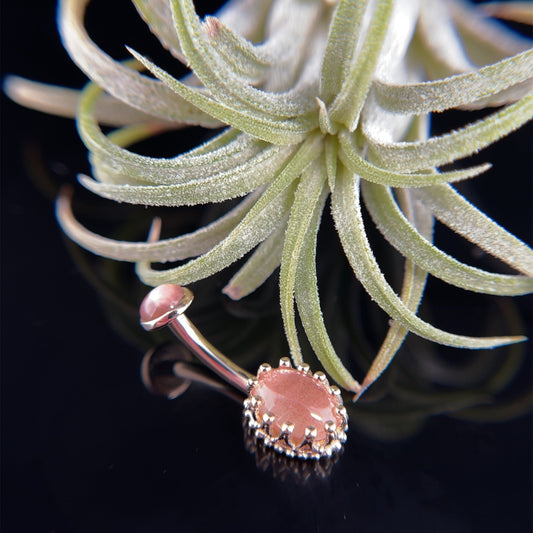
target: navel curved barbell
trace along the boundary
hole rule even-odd
[[[307,364],[293,368],[288,357],[281,357],[278,368],[273,368],[267,363],[261,364],[256,377],[234,363],[206,340],[185,314],[193,299],[193,293],[188,288],[172,284],[164,284],[153,289],[144,299],[140,308],[140,323],[148,331],[167,326],[192,353],[228,383],[249,395],[244,401],[244,420],[257,439],[262,439],[266,445],[291,457],[318,459],[329,456],[341,450],[345,441],[348,424],[347,413],[342,401],[340,388],[330,385],[322,372],[311,373]]]

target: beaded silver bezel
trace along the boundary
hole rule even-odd
[[[265,363],[259,367],[257,377],[250,380],[248,397],[244,402],[244,423],[258,440],[262,440],[265,446],[272,447],[277,451],[291,457],[297,457],[303,459],[319,459],[325,457],[330,457],[335,453],[340,452],[346,439],[346,432],[348,428],[348,418],[346,409],[343,404],[340,388],[329,384],[324,372],[316,372],[312,376],[337,402],[336,413],[340,423],[333,421],[324,421],[324,427],[327,437],[327,441],[317,440],[317,427],[306,427],[305,432],[305,438],[299,446],[292,445],[290,436],[295,426],[288,420],[281,423],[281,431],[278,437],[274,437],[271,433],[270,428],[275,419],[272,414],[266,412],[263,416],[259,416],[259,407],[262,401],[260,397],[254,394],[254,389],[259,382],[258,377],[265,372],[269,372],[273,369],[269,364]],[[279,368],[290,368],[297,372],[304,374],[310,374],[309,365],[303,364],[294,369],[289,358],[284,357],[279,360]]]

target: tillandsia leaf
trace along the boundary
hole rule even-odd
[[[424,141],[408,142],[383,142],[372,130],[371,124],[363,123],[365,137],[369,144],[369,154],[376,163],[388,169],[403,172],[412,172],[446,164],[468,156],[482,149],[515,130],[530,120],[533,116],[533,93],[530,93],[518,102],[458,130],[440,136],[436,136]]]
[[[467,290],[489,294],[504,295],[518,295],[533,292],[533,279],[523,276],[515,276],[491,273],[467,265],[456,260],[433,245],[421,235],[416,229],[405,217],[397,205],[389,188],[363,181],[361,187],[364,202],[378,228],[389,242],[398,250],[418,266],[435,276],[451,284]]]
[[[324,153],[326,173],[329,187],[330,191],[333,191],[335,187],[335,181],[337,172],[338,158],[338,143],[336,137],[332,136],[328,136],[325,138],[324,149]]]
[[[324,200],[323,194],[325,187],[325,175],[323,166],[316,160],[302,175],[296,192],[287,228],[283,249],[280,272],[280,295],[282,315],[287,339],[289,344],[291,356],[295,364],[300,366],[303,362],[297,331],[295,319],[294,294],[296,276],[305,237],[314,215],[319,218],[319,214],[315,215],[315,210],[320,213]]]
[[[393,321],[382,344],[363,381],[360,389],[354,398],[356,402],[367,388],[373,384],[386,369],[403,343],[409,331],[399,321]],[[404,272],[400,299],[411,312],[416,313],[423,296],[427,278],[427,272],[418,267],[411,260],[405,259]],[[420,202],[413,200],[411,191],[401,188],[397,193],[403,210],[406,214],[407,219],[420,234],[425,239],[430,243],[433,239],[434,218],[427,208]]]
[[[89,84],[82,93],[77,118],[77,126],[81,137],[86,145],[91,151],[91,159],[95,166],[102,167],[130,176],[135,179],[148,181],[153,178],[162,181],[175,179],[184,172],[191,177],[221,172],[243,163],[268,145],[263,143],[230,128],[200,146],[178,156],[169,158],[157,158],[139,155],[123,148],[124,145],[102,132],[96,120],[95,111],[102,93],[96,84]],[[156,123],[150,123],[143,127],[152,128],[153,135],[160,132],[162,127]]]
[[[326,371],[337,384],[350,391],[356,391],[360,388],[359,384],[348,371],[335,351],[326,329],[322,314],[317,284],[316,261],[316,241],[321,217],[329,190],[324,186],[309,222],[302,244],[295,274],[295,298],[302,323],[314,352]]]
[[[361,28],[364,15],[369,3],[352,0],[341,0],[337,6],[331,23],[321,71],[319,98],[326,104],[330,104],[340,91],[346,78],[358,46],[358,42],[362,33]]]
[[[528,85],[520,87],[524,95],[533,89],[533,50],[529,50],[475,71],[454,76],[441,80],[405,85],[396,85],[375,81],[374,86],[378,104],[385,109],[398,113],[417,113],[438,112],[472,103],[489,96],[489,103],[495,99],[499,93],[522,82],[529,81]],[[497,100],[497,104],[506,103],[501,101]]]
[[[525,337],[471,337],[449,333],[435,327],[422,320],[407,308],[386,281],[372,253],[363,224],[359,199],[359,177],[352,174],[341,166],[337,179],[336,188],[332,195],[332,209],[335,222],[345,253],[356,276],[370,295],[393,319],[397,320],[410,331],[426,339],[442,344],[458,347],[475,349],[482,348],[492,348],[510,343],[524,341]]]
[[[171,168],[163,168],[155,166],[146,168],[134,165],[122,165],[118,170],[114,161],[110,166],[107,159],[97,156],[91,157],[94,175],[99,181],[107,183],[115,183],[117,179],[133,185],[162,185],[160,194],[164,194],[164,187],[184,186],[195,183],[199,184],[198,197],[202,195],[201,182],[211,178],[214,186],[221,183],[222,189],[214,194],[220,195],[230,186],[247,181],[255,189],[254,183],[259,183],[269,179],[296,149],[295,145],[289,147],[268,145],[262,149],[256,145],[250,145],[244,154],[235,150],[232,157],[227,155],[222,159],[217,152],[192,157],[199,162],[195,165],[191,165],[189,160],[179,158]],[[244,143],[236,142],[237,147]],[[204,165],[199,163],[203,159]]]
[[[447,5],[459,32],[462,42],[475,62],[481,65],[491,63],[504,57],[514,55],[531,47],[531,39],[524,37],[502,24],[498,21],[487,17],[485,12],[462,0],[447,0]]]
[[[97,157],[92,157],[93,172],[98,181],[114,183],[117,178],[131,185],[154,185],[164,187],[171,187],[188,184],[199,183],[198,197],[202,194],[201,182],[209,179],[213,181],[213,186],[221,185],[226,188],[236,181],[242,183],[248,179],[250,185],[255,188],[254,182],[260,184],[271,177],[278,167],[295,151],[296,147],[287,147],[269,146],[261,150],[250,150],[250,155],[244,162],[239,162],[241,154],[235,154],[233,166],[226,160],[200,166],[187,168],[184,164],[181,168],[164,170],[152,168],[148,172],[131,166],[123,170],[118,171],[105,160]],[[214,194],[219,195],[224,193],[222,189]]]
[[[525,24],[533,24],[533,5],[528,1],[511,1],[505,2],[491,1],[480,4],[480,6],[487,15]]]
[[[313,98],[297,91],[292,93],[278,94],[268,93],[242,83],[231,73],[232,69],[211,46],[204,32],[191,0],[171,0],[172,14],[178,36],[184,52],[193,70],[202,82],[218,99],[222,99],[228,105],[239,109],[245,104],[254,109],[263,111],[275,117],[290,118],[309,111],[316,106]],[[309,3],[309,9],[316,9],[317,4]],[[208,31],[214,30],[215,26],[211,23],[208,27]]]
[[[251,173],[243,175],[236,169],[209,177],[194,179],[187,182],[170,185],[117,185],[100,183],[82,174],[78,180],[87,188],[103,197],[135,204],[156,205],[163,206],[194,205],[207,202],[217,202],[245,195],[252,190],[274,179],[278,167],[272,167],[264,166],[263,172],[257,172],[257,168],[251,168]],[[292,169],[303,161],[309,162],[309,158],[314,158],[316,154],[312,154],[312,147],[318,144],[319,137],[311,137],[292,158],[281,173],[282,176],[291,175]]]
[[[186,64],[186,59],[181,48],[180,42],[172,23],[172,16],[169,5],[168,0],[133,0],[133,3],[139,13],[150,28],[152,32],[159,40],[163,47],[182,63]]]
[[[64,189],[59,196],[56,205],[56,217],[64,232],[73,240],[83,247],[98,255],[118,260],[134,262],[143,261],[164,262],[181,260],[205,254],[218,243],[227,237],[256,202],[263,190],[254,191],[227,213],[215,221],[191,233],[174,238],[161,240],[154,242],[129,242],[112,239],[93,233],[75,219],[71,206],[72,190]]]
[[[3,84],[4,91],[12,100],[26,107],[46,113],[69,118],[75,118],[82,91],[38,82],[13,75],[5,76]],[[154,117],[128,106],[122,102],[108,95],[102,95],[94,111],[95,120],[105,126],[122,126],[147,121],[154,121]],[[165,120],[161,120],[161,124],[174,124]]]
[[[103,183],[98,182],[87,176],[80,175],[79,179],[80,183],[93,192],[105,198],[127,202],[133,204],[164,206],[198,205],[208,202],[218,202],[243,196],[255,189],[270,182],[276,173],[278,161],[269,166],[268,157],[272,155],[266,152],[267,159],[262,161],[260,157],[255,157],[252,161],[233,169],[203,178],[195,178],[179,183],[174,183],[170,185],[142,185]]]
[[[433,213],[437,219],[484,250],[520,272],[529,276],[533,276],[533,250],[528,246],[496,223],[476,208],[449,185],[441,185],[418,190],[416,195]]]
[[[180,82],[136,52],[130,49],[131,54],[143,64],[158,78],[175,92],[203,111],[232,126],[262,140],[276,144],[293,144],[302,140],[315,129],[316,121],[310,116],[306,116],[289,119],[282,119],[274,120],[267,114],[257,110],[248,109],[240,110],[217,101]]]
[[[339,93],[335,98],[329,111],[332,120],[344,124],[350,132],[355,130],[359,119],[359,115],[372,80],[373,75],[386,35],[387,26],[392,12],[393,4],[392,0],[378,0],[373,17],[360,52],[357,57],[357,61],[352,63]]]
[[[418,29],[423,44],[430,52],[429,56],[433,65],[437,65],[439,69],[438,76],[466,72],[475,69],[475,65],[470,60],[459,37],[455,23],[448,7],[445,3],[439,0],[425,0],[420,13]]]
[[[82,135],[87,139],[91,136],[90,144],[98,144],[99,148],[94,150],[90,156],[91,164],[98,169],[106,170],[111,173],[122,174],[128,176],[135,180],[158,183],[166,183],[185,180],[223,172],[242,164],[256,155],[265,148],[263,144],[244,134],[236,136],[238,132],[233,129],[227,130],[218,136],[205,143],[201,152],[197,149],[167,159],[141,156],[130,151],[121,149],[109,136],[102,136],[100,132],[90,131],[86,128]],[[277,153],[283,152],[287,155],[291,153],[291,147],[279,147]],[[220,145],[221,140],[227,141]],[[82,129],[87,124],[81,124]],[[95,137],[92,133],[99,133]]]
[[[427,171],[424,173],[406,173],[390,171],[375,165],[363,158],[358,152],[355,141],[349,131],[343,130],[338,135],[340,149],[339,152],[339,157],[346,167],[353,172],[363,176],[365,180],[382,185],[394,187],[424,187],[435,184],[450,183],[467,179],[477,176],[486,171],[490,168],[491,164],[484,164],[462,170],[442,172],[434,171]]]
[[[220,123],[212,117],[203,113],[183,99],[178,97],[163,84],[147,77],[111,58],[92,42],[83,26],[83,19],[88,0],[61,0],[59,4],[58,13],[59,28],[64,44],[73,60],[90,78],[116,98],[135,108],[139,109],[150,115],[162,119],[201,125],[205,127],[219,127]]]
[[[236,132],[230,130],[205,144],[201,153],[195,150],[170,159],[155,158],[137,155],[121,147],[121,143],[111,139],[102,132],[94,118],[94,107],[101,92],[97,85],[89,84],[82,94],[77,122],[79,132],[86,145],[94,150],[91,160],[95,175],[100,181],[114,183],[128,183],[128,177],[142,182],[146,185],[151,183],[172,184],[165,188],[152,189],[154,201],[162,202],[157,205],[169,205],[163,202],[172,202],[169,191],[184,191],[182,199],[191,198],[186,193],[194,183],[199,185],[198,198],[201,197],[201,178],[214,180],[224,184],[218,191],[212,190],[215,194],[223,194],[234,178],[241,183],[251,175],[260,180],[268,177],[269,169],[276,168],[293,152],[295,148],[264,145],[242,135],[235,139]],[[131,198],[141,190],[129,187],[125,189],[109,189],[104,192],[108,195],[117,194],[116,199],[122,198],[127,201],[123,194]],[[156,124],[143,126],[146,131],[155,133],[163,127]],[[174,189],[180,183],[182,188]],[[257,171],[260,167],[264,174]],[[221,142],[221,137],[226,143]]]
[[[402,82],[420,77],[421,73],[414,69],[409,60],[409,49],[413,42],[423,0],[394,0],[392,12],[388,24],[387,31],[375,69],[374,78],[386,82]]]
[[[386,369],[405,340],[409,330],[396,320],[392,320],[385,338],[376,356],[362,381],[360,389],[353,399],[355,403],[366,390]],[[432,244],[435,219],[429,209],[422,202],[415,200],[411,189],[401,188],[396,190],[396,195],[402,211],[409,222],[423,238]],[[404,265],[403,279],[400,298],[407,308],[416,314],[423,296],[428,274],[406,257]],[[409,131],[406,136],[406,140],[423,140],[428,138],[430,131],[430,125],[428,115],[422,115],[415,118],[412,123]]]
[[[313,136],[307,139],[292,158],[279,173],[270,185],[231,233],[208,252],[200,257],[182,266],[162,271],[155,271],[145,262],[137,264],[137,272],[142,281],[150,285],[155,285],[172,282],[184,285],[203,278],[207,277],[238,260],[266,238],[275,230],[280,221],[288,214],[292,201],[294,187],[290,185],[301,175],[303,171],[320,153],[320,136]]]
[[[260,244],[251,256],[233,277],[223,290],[225,294],[234,300],[239,300],[253,292],[262,285],[279,266],[281,261],[286,224],[282,221],[278,228],[267,238]]]
[[[183,286],[207,277],[232,264],[242,257],[270,235],[276,229],[276,224],[288,214],[292,202],[293,190],[289,183],[286,188],[269,201],[263,206],[265,195],[260,199],[228,236],[218,243],[205,254],[181,266],[164,270],[153,270],[147,262],[138,262],[136,269],[139,278],[148,285],[156,286],[165,283],[175,283]]]
[[[225,64],[232,65],[232,69],[239,81],[253,85],[261,84],[267,77],[269,65],[274,62],[274,58],[270,57],[255,46],[249,41],[243,38],[226,26],[215,17],[206,17],[203,24],[203,28],[211,44],[218,52]]]

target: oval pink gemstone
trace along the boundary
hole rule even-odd
[[[163,284],[152,290],[144,299],[140,307],[140,321],[146,323],[156,320],[171,311],[180,307],[185,293],[185,289],[179,285],[169,284]]]
[[[274,420],[270,427],[270,435],[275,438],[279,437],[283,423],[294,423],[294,429],[290,438],[291,445],[298,447],[304,440],[306,427],[314,427],[317,431],[315,442],[324,443],[328,440],[324,425],[327,421],[333,421],[339,428],[342,424],[342,418],[336,412],[336,408],[341,403],[329,390],[327,385],[318,381],[310,374],[291,368],[280,367],[258,374],[258,382],[250,391],[251,396],[259,396],[262,400],[257,409],[256,415],[258,420],[262,420],[263,415],[267,413],[274,416]]]

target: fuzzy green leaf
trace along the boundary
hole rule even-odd
[[[300,317],[307,336],[315,354],[330,377],[347,390],[355,391],[359,390],[359,384],[348,371],[335,351],[326,329],[323,319],[318,291],[316,267],[316,241],[320,220],[328,193],[328,188],[324,187],[311,217],[310,222],[302,243],[295,276],[295,297]]]
[[[138,275],[145,283],[154,285],[171,282],[181,284],[186,284],[209,276],[234,262],[244,255],[270,235],[289,211],[292,200],[294,187],[290,185],[300,176],[302,172],[321,152],[317,150],[320,137],[310,137],[280,172],[248,213],[228,236],[204,255],[182,266],[164,271],[154,271],[145,263],[138,263],[137,268]]]
[[[374,81],[374,86],[378,103],[383,108],[396,113],[417,113],[438,112],[472,103],[487,97],[491,97],[489,101],[494,100],[494,96],[510,87],[529,80],[527,86],[522,88],[524,94],[532,90],[533,85],[530,79],[533,75],[533,49],[503,60],[475,71],[453,76],[445,79],[415,84],[389,84],[379,81]]]
[[[353,400],[356,401],[365,391],[386,369],[403,343],[409,331],[399,321],[393,321],[383,342],[362,383],[359,391]],[[401,293],[401,300],[410,311],[416,313],[424,292],[427,276],[427,272],[419,268],[411,261],[406,258]],[[425,239],[431,240],[433,231],[433,217],[419,202],[417,206],[411,198],[409,190],[401,189],[398,194],[402,197],[404,208],[409,211],[409,220]]]
[[[206,127],[219,127],[219,122],[192,106],[185,100],[176,95],[163,84],[147,77],[113,59],[102,51],[89,37],[83,25],[85,10],[88,0],[60,0],[59,5],[58,18],[59,28],[63,42],[73,60],[90,78],[116,98],[135,108],[160,119],[202,125]]]
[[[437,172],[439,171],[430,171],[423,173],[405,173],[390,171],[379,167],[362,158],[358,153],[353,136],[347,131],[343,129],[338,136],[340,148],[339,155],[340,159],[351,171],[360,175],[366,180],[378,184],[394,187],[408,187],[412,188],[429,186],[435,184],[456,182],[475,177],[486,171],[490,168],[491,164],[484,164],[457,171]]]
[[[533,250],[476,208],[449,185],[440,185],[416,191],[416,195],[433,213],[437,219],[490,254],[519,271],[533,278]]]
[[[261,286],[280,265],[286,228],[286,222],[282,222],[269,237],[262,242],[247,261],[231,279],[229,283],[224,287],[223,292],[228,296],[234,300],[239,300],[255,291],[259,287]]]
[[[401,172],[413,172],[447,164],[472,154],[484,148],[523,125],[533,117],[533,94],[532,92],[518,102],[458,130],[423,141],[409,142],[384,142],[372,131],[371,124],[363,124],[364,132],[370,148],[371,159],[389,170],[397,170]]]
[[[281,308],[286,335],[289,345],[292,359],[296,365],[302,364],[303,361],[296,328],[294,302],[294,291],[296,274],[305,237],[315,210],[320,211],[320,199],[324,190],[325,176],[322,166],[316,163],[302,175],[296,192],[287,228],[281,261],[280,276],[280,294]]]
[[[203,111],[227,124],[231,125],[240,130],[244,131],[257,138],[276,144],[292,144],[300,141],[315,128],[316,121],[309,117],[301,117],[290,119],[273,120],[270,116],[257,110],[247,109],[242,110],[223,104],[180,82],[142,56],[130,49],[130,53],[143,64],[158,78],[175,92]]]
[[[369,1],[345,0],[340,0],[335,11],[330,28],[321,72],[319,97],[326,104],[330,104],[340,91],[349,71],[357,46],[357,42],[361,37],[361,24]]]
[[[56,205],[56,217],[64,232],[73,240],[83,247],[95,254],[117,260],[134,262],[143,261],[164,262],[181,260],[205,254],[217,244],[228,236],[256,202],[263,190],[258,190],[248,195],[245,199],[223,216],[211,223],[191,233],[182,235],[178,237],[150,242],[135,242],[119,241],[101,236],[90,231],[76,220],[72,211],[70,201],[70,195],[65,191],[59,195]]]
[[[523,276],[514,276],[491,273],[467,265],[456,260],[433,245],[420,234],[401,212],[394,199],[391,190],[385,187],[367,182],[363,182],[361,188],[365,204],[377,226],[387,240],[398,250],[418,266],[435,276],[451,284],[467,290],[489,294],[502,295],[518,295],[533,292],[533,279]]]
[[[350,66],[349,71],[340,91],[333,102],[329,111],[331,120],[345,125],[349,131],[354,131],[358,122],[360,112],[368,92],[386,34],[388,23],[392,12],[393,4],[392,0],[378,0],[373,17],[360,52],[356,60]]]
[[[494,347],[525,340],[523,337],[492,337],[478,338],[452,334],[439,329],[422,320],[406,307],[387,282],[380,270],[367,239],[363,223],[359,198],[359,178],[341,167],[337,179],[336,188],[332,195],[332,210],[338,232],[346,255],[356,276],[376,303],[394,319],[398,321],[410,331],[422,337],[437,343],[463,348],[477,349]]]

